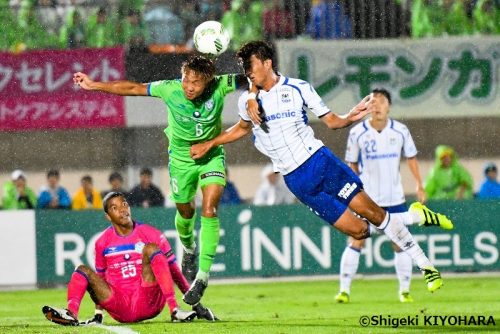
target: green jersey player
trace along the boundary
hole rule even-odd
[[[168,107],[168,126],[165,130],[169,143],[169,169],[172,197],[177,209],[175,225],[184,248],[182,265],[184,274],[188,280],[194,282],[184,297],[186,303],[193,305],[198,303],[207,287],[209,273],[219,240],[219,219],[217,215],[217,208],[226,183],[223,146],[216,147],[201,159],[193,160],[190,155],[190,145],[212,139],[221,133],[224,97],[238,87],[248,87],[248,82],[245,76],[232,74],[215,76],[215,67],[213,61],[201,56],[192,56],[181,65],[182,80],[164,80],[145,84],[128,81],[98,82],[92,81],[86,74],[79,72],[74,74],[74,82],[84,89],[99,91],[120,95],[149,96],[161,98]],[[200,247],[199,269],[197,265],[196,246],[193,233],[196,216],[194,198],[199,185],[203,196],[201,214]],[[249,108],[259,108],[254,98],[249,104]]]

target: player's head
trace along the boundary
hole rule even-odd
[[[183,62],[181,70],[182,76],[182,88],[187,99],[192,100],[196,99],[202,94],[209,83],[213,80],[215,73],[215,65],[212,60],[199,55],[196,55]]]
[[[132,222],[130,206],[129,205],[124,194],[120,192],[109,192],[103,199],[103,208],[105,213],[105,217],[112,223],[121,226],[129,226]]]
[[[390,92],[383,88],[376,88],[372,90],[369,101],[367,103],[371,111],[372,120],[373,119],[382,121],[387,119],[391,103],[391,97]]]
[[[268,79],[276,71],[274,59],[275,55],[274,50],[269,43],[262,41],[252,41],[245,44],[238,50],[237,55],[246,75],[255,85],[262,86],[264,81]]]

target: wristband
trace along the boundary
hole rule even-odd
[[[247,100],[247,101],[250,100],[256,100],[257,95],[255,94],[257,93],[252,92],[248,93]]]
[[[93,314],[97,315],[98,314],[102,315],[103,314],[103,310],[97,309],[95,309],[95,313]]]

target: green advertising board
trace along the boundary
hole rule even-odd
[[[302,275],[326,275],[337,274],[341,255],[346,244],[347,237],[324,223],[301,204],[269,207],[241,206],[225,206],[220,208],[221,236],[212,274],[213,278],[236,278],[293,276]],[[442,272],[500,271],[498,237],[500,230],[500,201],[462,201],[457,202],[432,202],[429,207],[449,215],[454,221],[456,229],[449,231],[444,231],[434,227],[428,228],[414,226],[410,229],[431,260]],[[41,210],[36,213],[37,280],[40,285],[67,283],[74,267],[82,263],[92,265],[94,254],[93,246],[101,231],[110,226],[101,211],[86,211],[82,212]],[[360,260],[359,274],[393,273],[393,253],[390,243],[384,235],[378,235],[368,239]],[[163,208],[133,209],[133,218],[163,230],[179,258],[183,250],[176,236],[174,221],[175,210]]]

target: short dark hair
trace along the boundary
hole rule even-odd
[[[89,175],[84,175],[81,179],[82,183],[84,181],[91,183],[93,183],[92,177]]]
[[[119,192],[108,192],[103,199],[103,208],[105,213],[107,214],[108,212],[108,202],[113,198],[122,196],[126,201],[126,197],[123,193]]]
[[[123,182],[123,178],[121,174],[118,172],[114,172],[110,174],[109,177],[108,181],[111,182],[114,180],[121,180],[119,181]]]
[[[57,177],[58,179],[60,176],[60,174],[58,170],[54,169],[50,169],[47,173],[47,178],[49,178],[53,176]]]
[[[200,75],[207,80],[209,80],[213,78],[215,74],[215,66],[214,62],[210,59],[206,57],[199,55],[192,56],[182,63],[181,71],[184,73],[188,70],[191,70],[195,72]]]
[[[151,169],[147,167],[143,167],[140,172],[140,175],[147,175],[152,176],[153,174],[152,170]]]
[[[392,103],[391,95],[389,91],[383,88],[376,88],[372,90],[373,95],[374,94],[381,94],[385,96],[387,99],[390,106]]]
[[[238,50],[236,55],[240,60],[245,70],[249,67],[250,63],[250,59],[252,55],[253,55],[260,60],[263,61],[270,59],[273,63],[273,70],[277,71],[276,70],[275,53],[273,47],[268,43],[264,41],[251,41],[246,43]]]
[[[487,174],[491,171],[497,172],[497,166],[492,162],[490,162],[485,165],[484,173]]]

